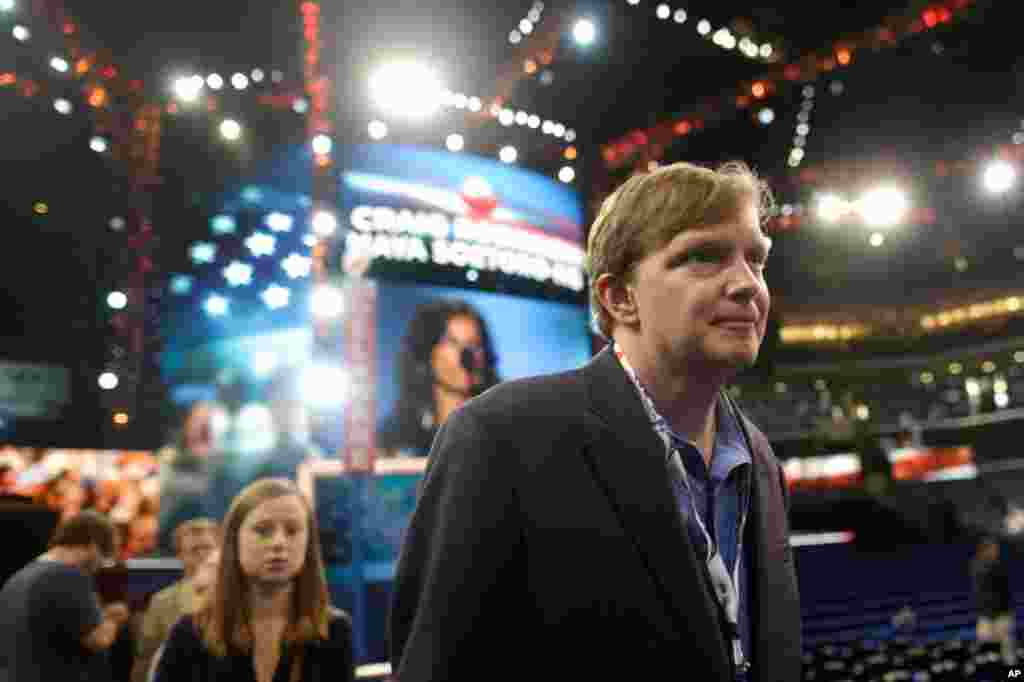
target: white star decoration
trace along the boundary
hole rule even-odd
[[[258,231],[245,240],[245,244],[255,257],[266,256],[273,254],[276,244],[276,237]]]
[[[287,306],[290,300],[290,289],[274,284],[270,286],[262,292],[261,297],[266,305],[272,310]]]
[[[208,242],[197,242],[190,248],[190,255],[193,262],[197,264],[208,264],[214,262],[217,250],[216,245]]]
[[[252,266],[238,261],[234,261],[223,270],[223,275],[231,286],[235,287],[251,283],[253,270]]]
[[[265,222],[268,227],[274,232],[290,232],[294,223],[292,216],[278,212],[274,212],[267,215]]]
[[[291,279],[297,279],[309,275],[312,263],[311,258],[303,256],[297,253],[293,253],[281,262],[281,266],[286,272]]]

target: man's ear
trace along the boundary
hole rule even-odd
[[[632,289],[625,280],[612,276],[608,272],[598,277],[593,286],[604,309],[612,317],[616,324],[633,325],[638,321],[638,312]]]

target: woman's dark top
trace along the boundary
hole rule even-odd
[[[238,653],[219,658],[210,653],[204,643],[199,629],[192,616],[186,615],[176,623],[164,645],[155,671],[154,682],[257,682],[252,653]],[[345,682],[354,680],[355,673],[353,652],[351,619],[343,612],[332,608],[328,639],[302,643],[302,682],[338,681]],[[272,682],[289,682],[292,678],[292,669],[298,646],[285,644]]]

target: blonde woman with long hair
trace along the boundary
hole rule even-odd
[[[321,680],[354,680],[351,620],[346,614],[330,606],[315,517],[307,500],[293,483],[285,479],[261,479],[251,484],[234,499],[223,525],[224,535],[216,581],[203,606],[194,614],[183,617],[172,629],[153,676],[156,682],[317,682]]]

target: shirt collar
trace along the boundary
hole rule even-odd
[[[723,400],[719,400],[716,409],[717,425],[712,462],[712,477],[724,477],[735,467],[742,464],[750,464],[752,460],[733,412]],[[680,444],[695,446],[679,436],[672,429],[668,422],[658,411],[653,400],[629,362],[623,349],[613,340],[613,350],[620,363],[636,388],[641,401],[653,427],[669,449],[673,447],[680,449]]]

